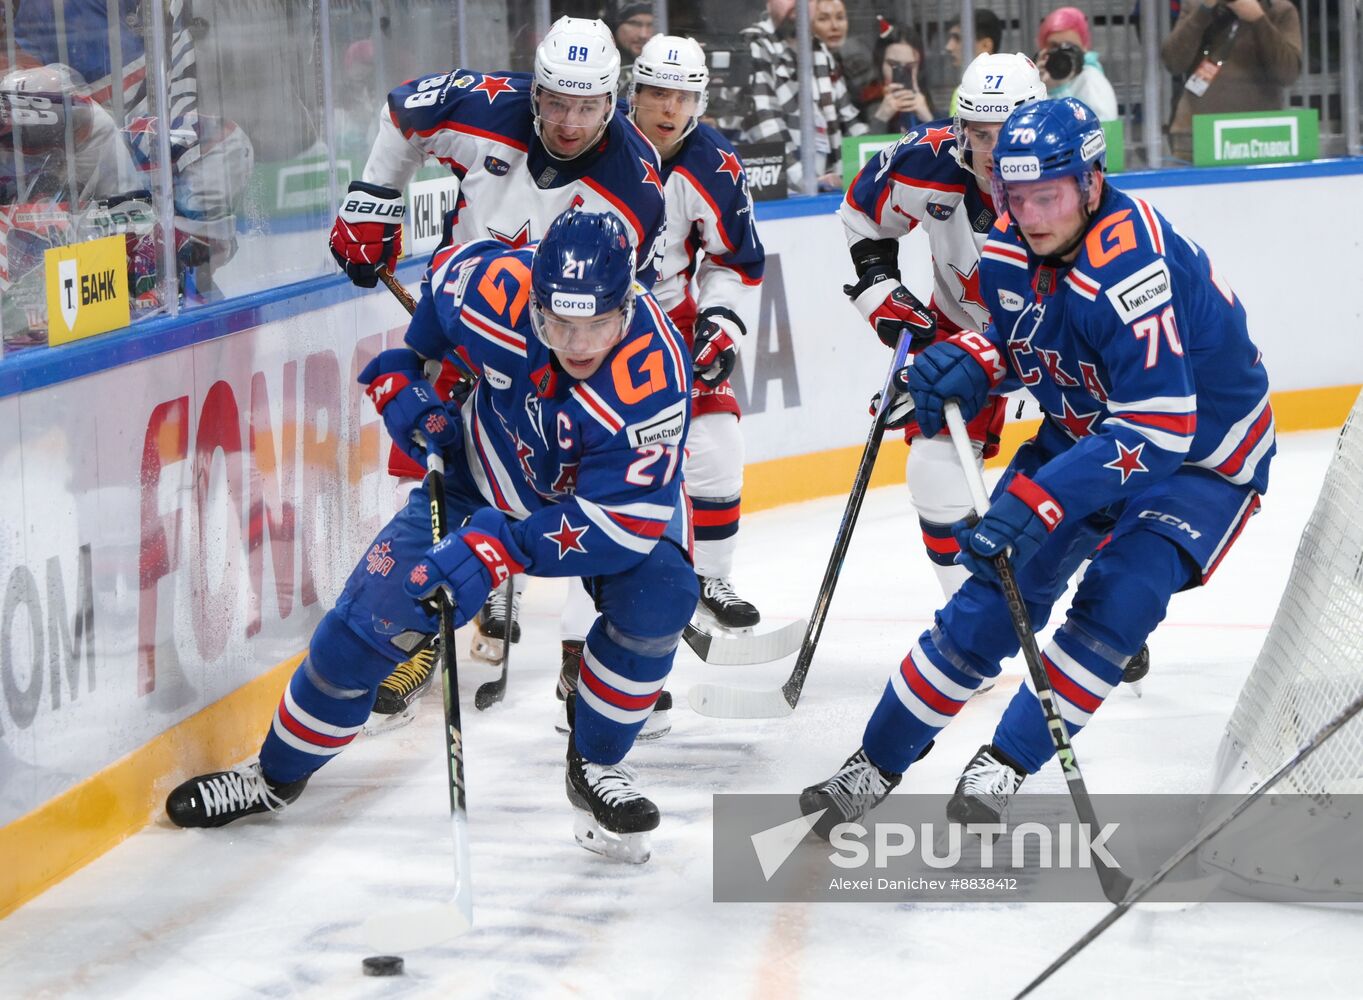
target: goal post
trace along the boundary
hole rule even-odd
[[[1241,691],[1219,749],[1212,788],[1213,794],[1239,797],[1255,789],[1363,691],[1363,396],[1361,392],[1341,430],[1316,504],[1303,533],[1283,596],[1263,647]],[[1238,822],[1202,850],[1201,863],[1227,875],[1236,892],[1269,898],[1318,892],[1322,899],[1347,895],[1356,899],[1363,888],[1363,866],[1357,854],[1345,858],[1344,845],[1358,828],[1358,805],[1363,803],[1363,718],[1351,720],[1271,792],[1266,804],[1278,797],[1279,812],[1266,807],[1250,825]],[[1350,802],[1339,796],[1359,796]]]

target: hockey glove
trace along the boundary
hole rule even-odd
[[[358,377],[358,382],[366,386],[365,393],[372,401],[394,443],[424,468],[427,447],[413,436],[418,432],[444,454],[463,445],[462,427],[457,405],[450,406],[441,401],[434,386],[421,375],[422,358],[410,349],[401,348],[383,351],[368,363]]]
[[[513,542],[506,516],[492,508],[483,508],[474,513],[466,525],[443,539],[428,551],[410,570],[404,583],[405,592],[415,601],[428,608],[435,592],[443,587],[454,606],[454,624],[457,629],[475,617],[492,588],[505,582],[510,575],[524,571],[528,558]]]
[[[871,325],[882,342],[892,349],[896,347],[901,330],[908,328],[911,336],[911,351],[917,352],[933,342],[936,337],[936,319],[930,310],[925,306],[889,272],[876,266],[867,270],[855,285],[844,285],[844,292]]]
[[[908,389],[913,396],[919,426],[924,437],[935,437],[944,427],[944,405],[947,400],[957,399],[964,420],[969,421],[980,411],[987,401],[990,391],[1002,382],[1007,371],[998,350],[987,337],[975,331],[964,331],[921,351],[908,371]]]
[[[984,579],[997,581],[998,575],[993,560],[999,553],[1011,550],[1013,568],[1018,569],[1034,555],[1049,534],[1063,519],[1064,513],[1059,503],[1037,484],[1019,473],[1014,475],[1003,494],[997,499],[982,519],[972,525],[969,519],[957,523],[952,530],[961,549],[956,562],[966,567],[971,573]]]
[[[905,366],[894,373],[891,385],[891,398],[885,428],[891,430],[901,429],[914,419],[915,409],[912,396],[908,390],[908,379],[911,366]],[[870,411],[872,417],[878,413],[882,394],[878,391],[871,400]]]
[[[696,381],[709,388],[713,388],[728,380],[737,364],[738,354],[736,340],[746,332],[739,318],[728,309],[716,308],[701,312],[697,317],[694,328],[693,357],[693,367]]]
[[[361,287],[373,288],[378,281],[377,270],[381,266],[392,272],[402,254],[402,224],[405,208],[401,192],[392,188],[360,181],[352,181],[343,200],[330,236],[330,252],[353,283]]]

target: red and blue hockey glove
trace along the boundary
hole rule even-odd
[[[864,273],[855,285],[844,285],[844,292],[875,331],[881,342],[892,349],[896,347],[901,330],[908,328],[911,336],[911,351],[916,352],[935,341],[937,328],[934,314],[891,274],[879,268],[871,268]]]
[[[743,325],[737,316],[728,309],[715,308],[702,311],[697,317],[694,327],[693,352],[693,366],[696,382],[712,389],[728,380],[737,365],[738,356],[737,341],[745,332]]]
[[[901,429],[915,418],[915,408],[913,398],[909,391],[909,374],[912,366],[906,366],[895,371],[891,383],[891,397],[885,427],[891,430]],[[870,412],[872,416],[878,414],[882,393],[878,390],[871,399]]]
[[[421,374],[423,360],[411,349],[400,348],[383,351],[368,363],[358,377],[358,382],[366,387],[365,392],[382,418],[394,443],[424,468],[427,448],[413,437],[418,431],[428,441],[438,447],[442,455],[462,446],[463,438],[457,405],[448,405],[440,400],[436,390]]]
[[[1039,485],[1021,474],[1015,474],[1003,494],[993,504],[984,517],[972,525],[969,520],[958,522],[952,530],[961,549],[955,561],[980,578],[997,581],[998,575],[993,560],[998,554],[1010,550],[1013,567],[1018,569],[1035,554],[1048,535],[1063,520],[1064,512],[1059,503]]]
[[[454,604],[454,625],[460,628],[476,615],[493,587],[504,583],[510,575],[524,571],[528,558],[513,542],[506,516],[492,508],[482,508],[473,515],[465,526],[443,539],[426,553],[410,570],[404,583],[405,592],[415,601],[426,606],[437,589],[444,589]]]
[[[976,331],[963,331],[944,341],[931,345],[918,354],[908,373],[908,389],[913,397],[919,426],[924,437],[933,437],[940,433],[945,423],[944,405],[947,400],[957,399],[964,420],[969,421],[983,408],[991,391],[1003,381],[1007,370],[998,350],[988,338]]]
[[[405,207],[401,192],[389,187],[353,180],[342,202],[330,235],[330,248],[333,256],[352,282],[360,287],[373,288],[376,284],[378,266],[393,272],[402,253],[402,223]]]

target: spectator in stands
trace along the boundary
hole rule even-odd
[[[619,4],[609,5],[602,18],[612,31],[621,57],[621,71],[619,83],[619,92],[623,97],[628,95],[633,79],[633,63],[646,42],[655,34],[653,8],[653,2],[633,2],[629,0],[620,0]]]
[[[992,53],[1000,51],[1003,25],[999,17],[990,10],[981,8],[975,10],[974,23],[974,50],[971,59],[983,53]],[[962,48],[963,41],[959,18],[953,18],[948,24],[948,31],[945,49],[953,64],[953,77],[959,80],[966,62]],[[948,112],[952,116],[956,114],[957,100],[956,90],[953,90]]]
[[[1301,28],[1297,8],[1288,0],[1185,0],[1179,19],[1162,47],[1162,59],[1168,71],[1186,78],[1169,131],[1174,156],[1191,159],[1191,121],[1193,115],[1281,109],[1287,105],[1284,88],[1300,75],[1302,60]]]
[[[863,92],[878,81],[871,48],[859,39],[849,36],[847,11],[844,0],[814,0],[811,9],[811,26],[813,34],[829,49],[834,58],[834,72],[845,83],[849,96],[860,113],[864,110]]]
[[[1092,50],[1090,26],[1086,15],[1077,7],[1062,7],[1051,12],[1042,22],[1038,31],[1036,62],[1051,99],[1071,96],[1083,101],[1096,113],[1101,122],[1117,119],[1118,111],[1115,93],[1103,70],[1097,53]]]
[[[742,119],[742,137],[744,142],[783,141],[786,149],[787,185],[792,193],[802,193],[804,176],[800,145],[801,131],[799,100],[798,59],[795,44],[795,0],[766,0],[768,16],[741,31],[749,46],[752,71],[749,106]],[[817,37],[813,41],[815,164],[820,190],[841,190],[841,144],[844,136],[865,134],[869,129],[859,118],[842,79],[836,75],[832,53]]]
[[[868,104],[864,118],[874,132],[894,132],[904,133],[934,119],[935,114],[928,96],[929,87],[924,70],[924,47],[921,38],[913,28],[893,25],[881,18],[881,30],[875,50],[876,63],[880,70],[872,101]]]

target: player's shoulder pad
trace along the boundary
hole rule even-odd
[[[502,138],[514,145],[527,146],[534,131],[530,97],[532,76],[525,73],[481,73],[456,68],[450,72],[427,74],[410,80],[391,91],[388,97],[388,106],[395,122],[405,136],[428,135],[452,122],[468,126],[480,133]]]
[[[939,119],[917,127],[904,135],[892,146],[883,151],[877,161],[882,166],[887,163],[894,174],[913,180],[929,181],[964,188],[966,177],[963,169],[955,158],[956,141],[952,119]]]
[[[721,205],[731,201],[736,193],[746,205],[747,196],[745,187],[746,173],[743,163],[731,143],[717,130],[701,122],[688,139],[673,168],[684,170],[687,176],[710,193],[714,200]]]
[[[591,378],[575,384],[569,391],[591,422],[599,426],[607,438],[621,437],[625,445],[633,448],[662,443],[679,443],[685,430],[690,403],[689,359],[681,336],[648,291],[636,287],[636,309],[628,333]]]
[[[1113,190],[1112,196],[1104,198],[1099,212],[1084,238],[1079,254],[1065,281],[1081,298],[1098,305],[1106,302],[1122,324],[1127,324],[1172,301],[1174,290],[1170,267],[1166,255],[1166,227],[1148,203]]]

